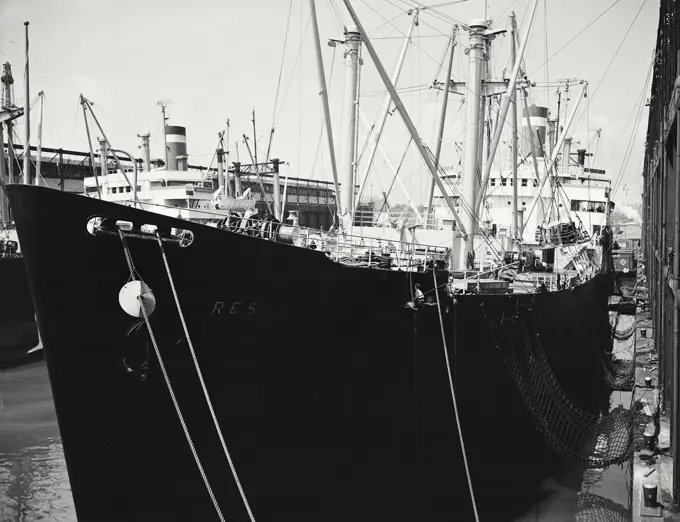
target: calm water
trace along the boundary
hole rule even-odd
[[[0,522],[31,522],[36,521],[77,522],[47,375],[44,363],[39,362],[17,368],[0,370]],[[627,479],[629,475],[626,467],[613,466],[606,470],[564,470],[545,480],[536,496],[536,504],[516,522],[618,521],[628,519],[620,514],[629,508]],[[615,504],[617,509],[579,505],[579,491],[603,498]],[[632,339],[615,347],[618,357],[631,358]],[[613,392],[612,406],[622,403],[629,406],[630,393]],[[622,321],[620,330],[629,323]]]
[[[35,521],[76,522],[76,518],[49,385],[44,363],[39,362],[17,368],[0,370],[0,522],[31,522]]]

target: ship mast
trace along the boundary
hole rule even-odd
[[[229,170],[230,148],[230,119],[227,119],[226,124],[226,149],[225,153],[226,157],[226,163],[225,186],[225,196],[231,196],[231,190],[229,176]],[[221,146],[224,148],[224,145]]]
[[[341,133],[340,171],[342,182],[340,214],[344,223],[345,230],[349,230],[352,222],[354,191],[355,136],[356,128],[356,105],[359,65],[359,55],[362,39],[360,32],[356,27],[350,26],[345,29],[345,84],[344,88],[345,96],[343,103],[343,113]]]
[[[376,125],[369,129],[371,131],[371,147],[369,150],[365,171],[359,185],[358,193],[355,202],[354,207],[355,211],[363,194],[370,170],[373,164],[376,153],[392,101],[388,92],[384,97],[380,114]],[[416,9],[410,24],[399,56],[391,80],[396,87],[398,81],[414,27],[418,25],[419,10]],[[411,10],[407,14],[412,15]]]
[[[486,20],[472,20],[468,26],[469,36],[468,56],[469,64],[469,75],[466,83],[467,91],[467,120],[468,124],[464,152],[464,165],[461,192],[461,199],[469,205],[473,205],[476,200],[478,160],[480,136],[480,117],[482,90],[482,75],[485,65],[486,31],[488,27]],[[471,268],[468,262],[474,255],[474,234],[477,218],[473,209],[468,212],[464,212],[462,217],[464,228],[469,231],[468,237],[464,242],[460,260],[459,269],[464,270]]]
[[[86,131],[87,135],[90,154],[90,159],[91,165],[99,199],[101,199],[101,190],[97,174],[94,153],[87,115],[85,100],[81,92],[80,97],[80,103],[82,108]],[[104,155],[101,165],[101,175],[106,175],[104,174],[106,167],[106,158]]]
[[[520,225],[518,211],[518,125],[517,102],[517,92],[514,88],[511,95],[512,119],[512,164],[513,196],[512,201],[513,211],[512,234],[514,238],[515,247],[522,237],[519,234]],[[511,60],[514,64],[516,60],[516,34],[517,30],[515,14],[513,10],[510,15],[511,29]]]
[[[424,145],[413,123],[400,98],[388,76],[367,34],[359,20],[349,0],[343,0],[344,3],[362,38],[367,50],[377,69],[382,81],[389,93],[395,106],[406,126],[416,147],[442,195],[442,196],[459,228],[458,232],[465,238],[467,235],[467,231],[457,212],[451,199],[448,195],[446,189],[438,175],[437,169],[431,157],[431,152]]]
[[[4,144],[2,120],[0,120],[0,227],[3,227],[9,220],[9,204],[6,191],[7,181],[5,169],[6,161],[4,151]]]
[[[36,186],[39,185],[39,180],[41,176],[41,163],[42,141],[43,112],[44,106],[44,91],[39,91],[40,103],[40,117],[38,127],[38,139],[36,159],[36,171],[34,183]]]
[[[317,66],[318,80],[324,115],[324,120],[334,185],[335,193],[336,209],[340,209],[340,196],[341,196],[338,178],[334,142],[331,123],[327,89],[322,55],[321,50],[318,25],[315,6],[315,0],[309,0],[310,14],[313,30],[313,37],[317,62]]]
[[[15,107],[14,102],[14,87],[13,89],[14,80],[11,68],[11,64],[7,62],[3,66],[3,73],[2,77],[3,89],[3,120],[6,124],[8,145],[8,166],[7,177],[8,183],[15,183],[14,174],[14,169],[16,158],[14,144],[13,120],[23,115],[24,111]],[[11,114],[12,109],[16,111],[14,114]]]
[[[30,145],[30,92],[29,69],[29,42],[28,31],[29,21],[24,21],[25,31],[25,100],[24,104],[25,128],[24,161],[23,184],[31,184],[31,176]]]
[[[509,84],[503,96],[493,139],[489,147],[489,153],[490,161],[488,161],[485,167],[479,192],[474,200],[474,212],[478,213],[483,199],[490,175],[494,157],[500,140],[504,124],[512,99],[512,95],[516,88],[517,80],[521,64],[528,42],[536,11],[538,0],[534,0],[529,21],[526,28],[526,32],[522,41],[518,55],[515,60]]]
[[[435,164],[439,168],[443,134],[445,124],[449,93],[449,87],[451,79],[453,62],[458,26],[453,27],[450,45],[451,45],[447,67],[447,72],[445,80],[445,86],[443,90],[443,95],[439,126],[435,152]],[[428,222],[432,213],[432,209],[435,186],[434,180],[430,187],[427,210]]]

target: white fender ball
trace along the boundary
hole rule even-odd
[[[139,298],[140,296],[148,317],[154,312],[156,304],[155,296],[149,286],[143,282],[138,280],[133,280],[125,284],[121,289],[119,293],[119,304],[124,311],[132,317],[143,318],[144,316],[142,312],[141,305]]]

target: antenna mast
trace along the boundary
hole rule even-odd
[[[28,31],[29,21],[24,21],[25,31],[25,100],[24,104],[25,128],[24,165],[23,180],[24,184],[31,184],[31,175],[30,144],[30,92],[29,69],[29,40]]]
[[[163,124],[162,127],[163,134],[164,154],[164,159],[166,171],[169,167],[168,150],[167,140],[166,125],[167,120],[166,113],[166,108],[170,101],[168,100],[164,100],[157,102],[157,106],[161,106]]]

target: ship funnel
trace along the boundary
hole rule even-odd
[[[186,128],[181,126],[174,126],[166,125],[166,138],[168,150],[168,161],[167,170],[188,170],[186,158],[187,158]]]
[[[545,154],[545,150],[548,114],[548,108],[537,106],[534,104],[523,110],[521,149],[523,156],[531,156],[532,138],[533,138],[534,153],[537,158],[543,158]],[[533,136],[529,129],[529,124],[531,124],[531,129],[533,132]]]
[[[577,149],[578,164],[582,167],[586,166],[585,165],[586,149]]]

